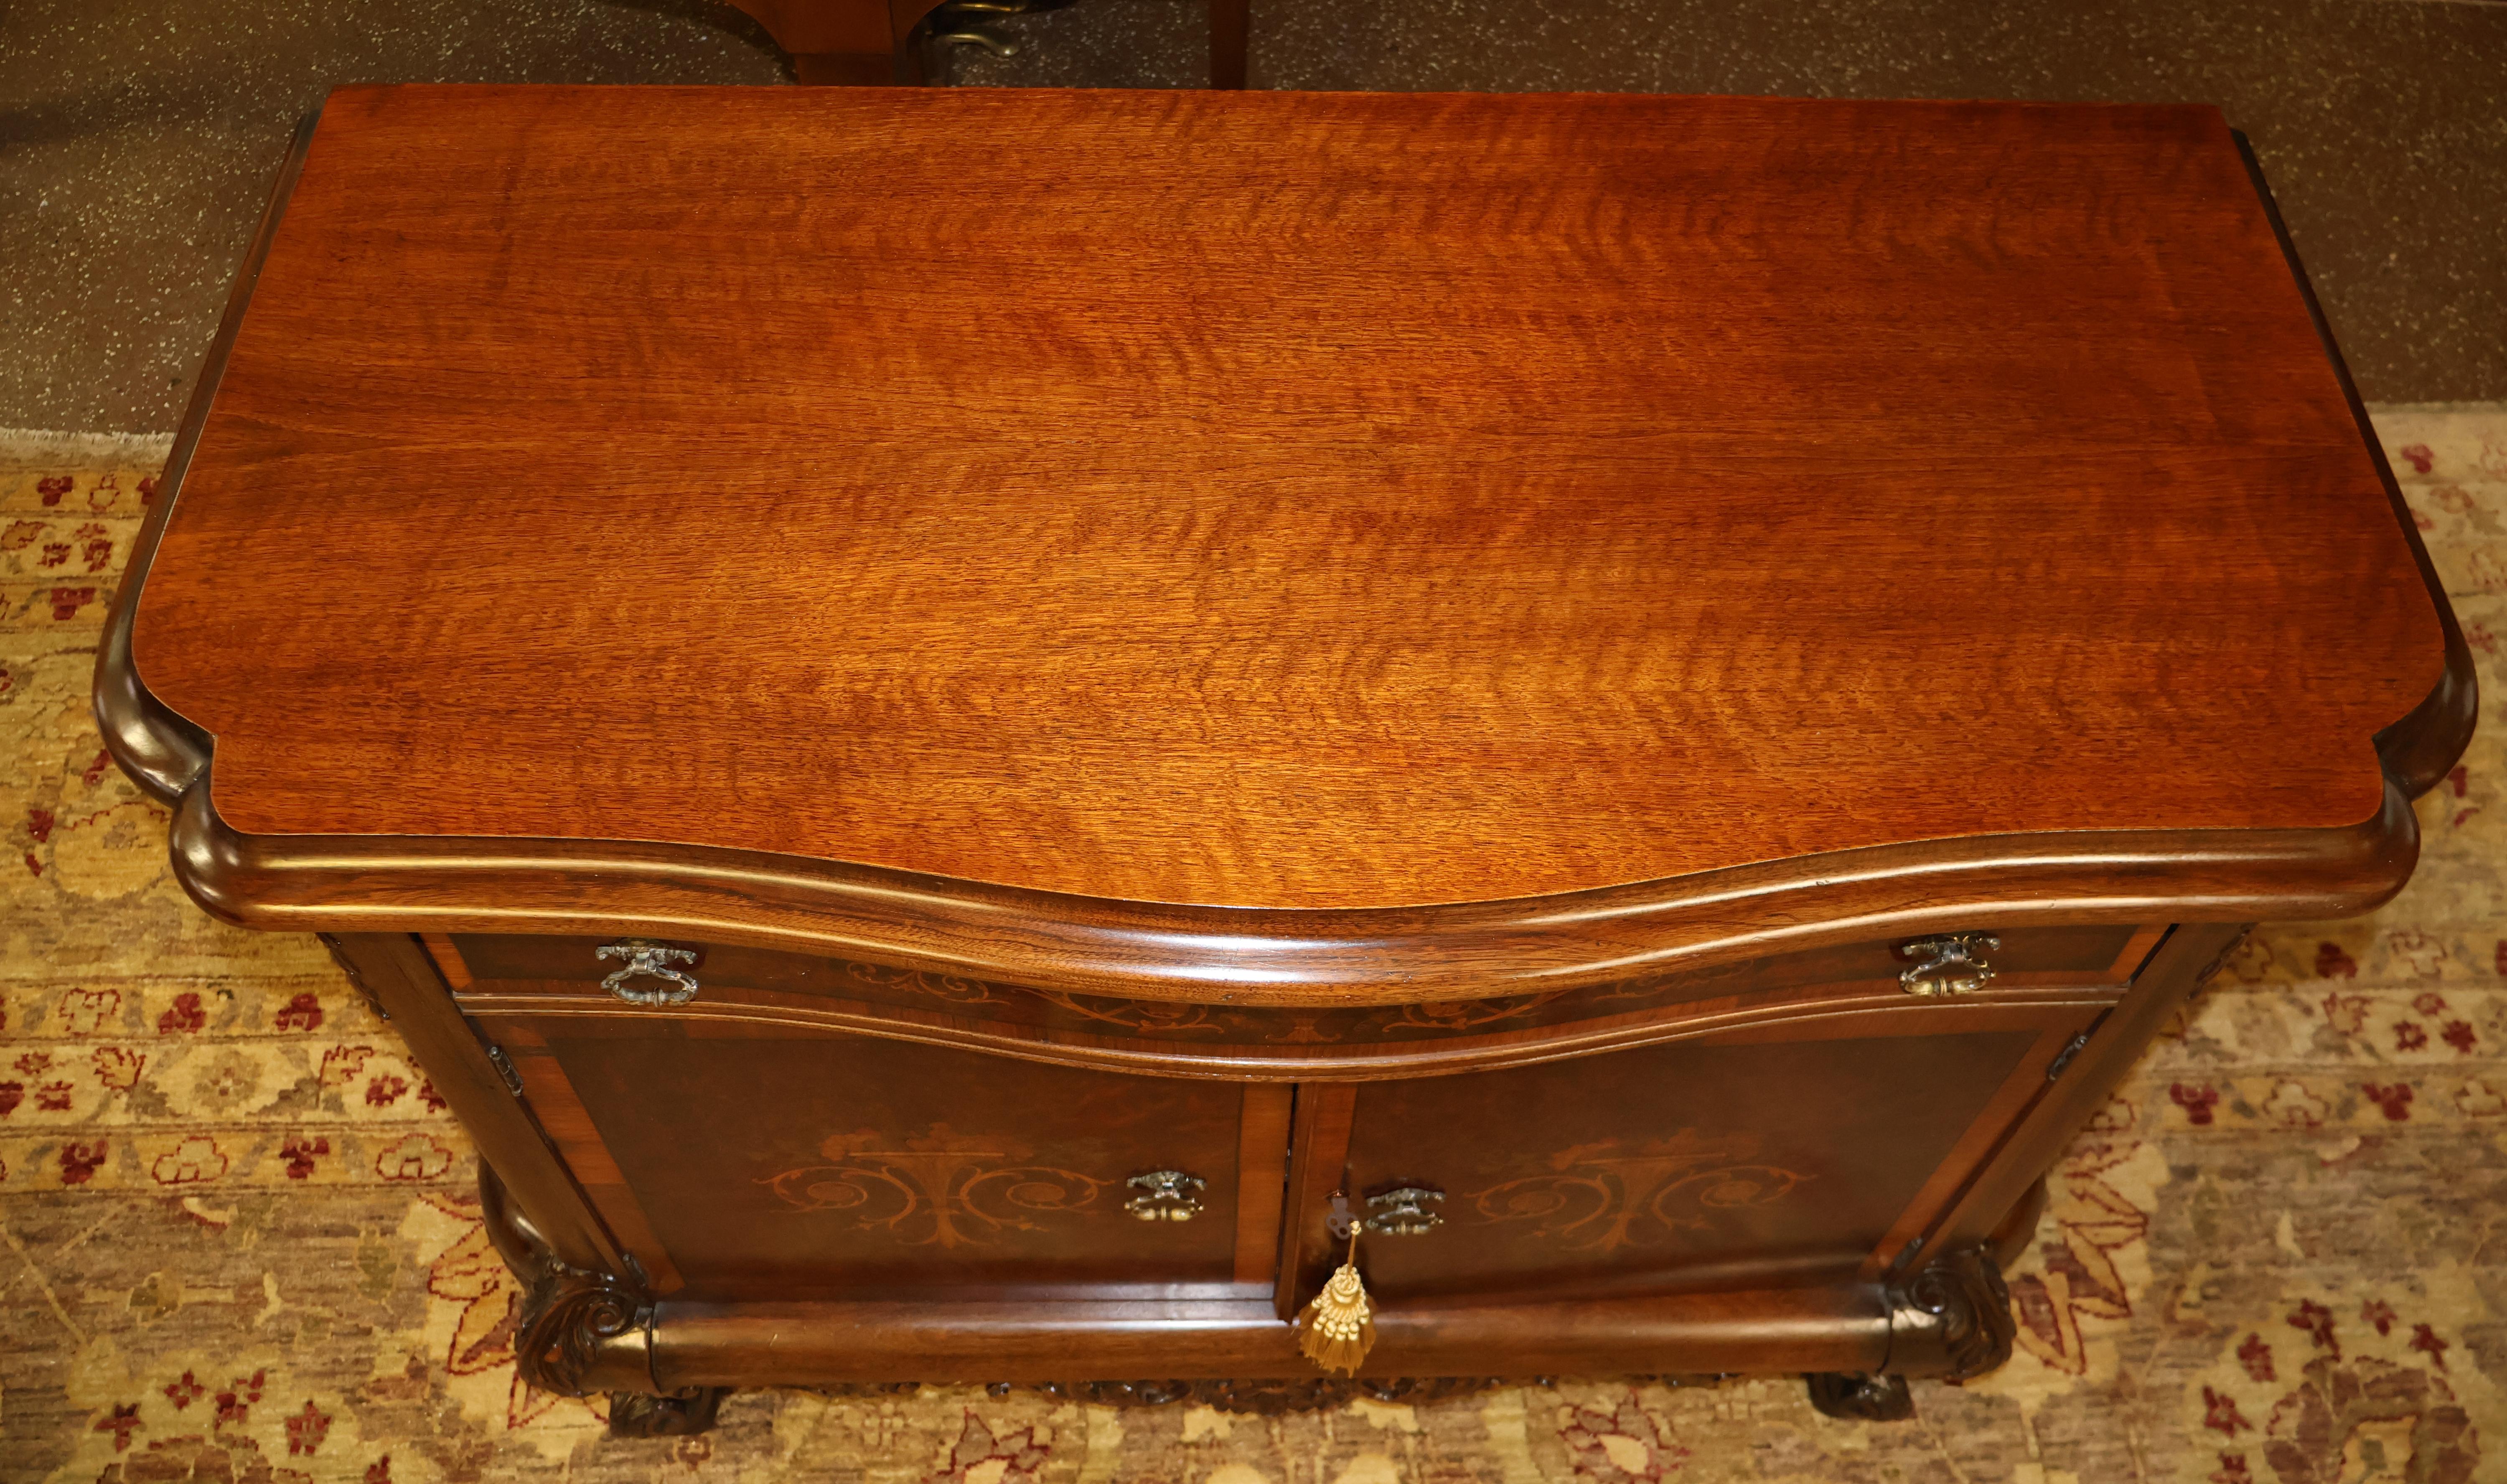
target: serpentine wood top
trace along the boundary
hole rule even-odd
[[[139,601],[133,649],[146,687],[214,738],[214,808],[242,835],[514,836],[715,845],[1138,902],[1351,909],[1525,897],[1899,842],[2091,830],[2339,829],[2378,817],[2386,788],[2372,738],[2433,692],[2448,659],[2440,615],[2230,131],[2214,109],[1606,96],[402,87],[334,93],[252,294]]]

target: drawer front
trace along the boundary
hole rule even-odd
[[[1889,1032],[1664,1044],[1540,1066],[1431,1079],[1370,1082],[1355,1090],[1345,1177],[1371,1225],[1362,1238],[1368,1280],[1391,1300],[1485,1292],[1573,1294],[1848,1282],[1923,1230],[2046,1085],[2049,1061],[2095,1016],[2086,1007],[1962,1006],[1932,1018],[1904,1018]],[[1311,1235],[1326,1262],[1335,1248],[1319,1230]]]
[[[611,1227],[667,1290],[701,1299],[781,1299],[1046,1285],[1224,1284],[1236,1280],[1239,1216],[1254,1217],[1263,1279],[1275,1260],[1278,1210],[1240,1212],[1240,1148],[1270,1151],[1269,1188],[1276,1193],[1286,1127],[1286,1088],[1247,1090],[1222,1083],[1127,1076],[860,1036],[752,1033],[675,1022],[515,1018],[481,1027],[510,1058],[529,1104]],[[1264,1095],[1278,1095],[1268,1129],[1264,1122]]]
[[[689,957],[671,965],[698,983],[692,1006],[829,1011],[997,1029],[1009,1037],[1091,1044],[1129,1043],[1213,1058],[1291,1058],[1314,1062],[1437,1043],[1456,1048],[1645,1021],[1690,1010],[1733,1010],[1903,995],[1908,973],[1928,987],[1969,971],[1968,959],[1914,939],[1835,946],[1571,990],[1449,1002],[1312,1009],[1125,999],[1001,984],[928,972],[736,946],[676,944]],[[459,996],[517,1007],[537,997],[596,1004],[621,960],[600,958],[603,940],[550,936],[463,934],[427,940]],[[1971,945],[1974,958],[1992,970],[1987,996],[2032,991],[2121,991],[2162,934],[2161,927],[2065,925],[1980,931],[1997,941]],[[629,987],[675,990],[661,980],[639,976]]]

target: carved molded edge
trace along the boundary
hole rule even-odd
[[[243,836],[216,816],[205,768],[179,801],[171,838],[176,877],[207,912],[244,926],[290,931],[448,931],[652,936],[856,959],[1041,989],[1167,1000],[1282,1006],[1421,1002],[1577,989],[1641,974],[1684,972],[1774,953],[1972,926],[1979,919],[2019,924],[2334,917],[2372,909],[2401,887],[2417,856],[2417,823],[2396,788],[2374,819],[2341,830],[2144,831],[1988,837],[1880,847],[1558,896],[1425,908],[1335,911],[1177,907],[1045,893],[768,853],[636,843],[475,838]]]
[[[2231,133],[2333,371],[2431,597],[2445,638],[2445,663],[2439,681],[2414,710],[2377,735],[2375,739],[2384,773],[2409,797],[2416,799],[2448,775],[2467,746],[2478,721],[2478,681],[2468,643],[2343,355],[2250,140],[2241,130]]]
[[[679,937],[881,961],[1050,989],[1168,1000],[1287,1005],[1422,1002],[1578,988],[1638,973],[1678,972],[1780,951],[2002,923],[2218,921],[2343,916],[2373,909],[2408,880],[2419,844],[2409,799],[2441,778],[2468,741],[2477,697],[2464,642],[2380,452],[2376,455],[2449,637],[2445,673],[2429,698],[2376,738],[2389,785],[2379,814],[2350,828],[2324,830],[2125,831],[1977,837],[1878,847],[1547,897],[1367,911],[1200,908],[1071,896],[789,855],[634,842],[521,838],[245,836],[225,825],[211,802],[211,739],[149,693],[131,658],[137,601],[257,275],[312,136],[309,118],[289,154],[168,464],[164,494],[137,542],[100,644],[93,702],[109,751],[140,787],[175,810],[175,875],[206,911],[248,927],[313,932],[432,930]]]
[[[297,125],[250,247],[235,277],[220,324],[196,382],[160,484],[162,492],[136,538],[103,631],[92,684],[92,707],[110,754],[138,787],[170,808],[197,782],[203,786],[212,744],[207,733],[158,701],[139,677],[131,652],[139,597],[214,399],[243,317],[292,191],[302,171],[320,114],[318,106]]]

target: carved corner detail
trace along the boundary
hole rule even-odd
[[[587,1394],[583,1381],[604,1342],[641,1330],[650,1316],[650,1302],[636,1286],[612,1275],[582,1271],[546,1258],[539,1279],[530,1285],[514,1348],[522,1379],[535,1389],[570,1397]]]
[[[648,1340],[654,1306],[638,1272],[628,1278],[574,1268],[557,1259],[489,1166],[480,1166],[483,1214],[491,1243],[527,1289],[513,1349],[523,1381],[535,1389],[573,1397],[588,1394],[587,1378],[607,1343],[643,1332]],[[670,1394],[609,1391],[609,1433],[624,1437],[687,1435],[708,1431],[730,1388],[695,1387]]]
[[[1811,1404],[1824,1415],[1859,1421],[1898,1421],[1913,1417],[1914,1407],[1906,1378],[1910,1374],[1962,1382],[1998,1368],[2010,1358],[2017,1330],[2008,1288],[1988,1249],[1978,1247],[1943,1255],[1902,1286],[1886,1290],[1890,1336],[1888,1362],[1875,1373],[1813,1373],[1806,1377]]]
[[[640,1285],[603,1273],[588,1272],[543,1257],[540,1276],[529,1287],[514,1347],[522,1379],[534,1389],[573,1397],[588,1394],[585,1379],[607,1342],[650,1329],[653,1303]],[[730,1387],[695,1387],[669,1394],[610,1391],[608,1432],[614,1437],[649,1437],[699,1434],[710,1430]]]
[[[1939,1325],[1939,1343],[1950,1366],[1939,1373],[1946,1379],[1967,1380],[1997,1368],[2010,1358],[2016,1333],[2008,1287],[1988,1250],[1980,1247],[1945,1255],[1919,1273],[1906,1288],[1905,1303]],[[1893,1314],[1893,1332],[1899,1328]]]

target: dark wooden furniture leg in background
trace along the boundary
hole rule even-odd
[[[1215,90],[1243,90],[1247,85],[1251,0],[1211,0],[1209,10],[1212,43],[1211,88]]]
[[[734,4],[754,18],[793,58],[797,82],[809,86],[916,86],[925,82],[919,50],[910,45],[916,27],[941,0],[733,0]]]
[[[921,86],[926,80],[920,49],[913,44],[917,28],[943,0],[731,0],[759,22],[793,58],[797,83],[807,86]],[[1209,0],[1212,46],[1211,88],[1241,90],[1246,85],[1250,0]]]

